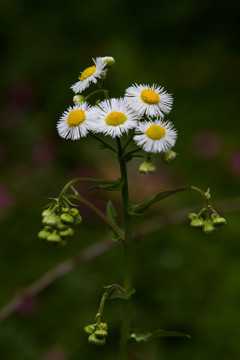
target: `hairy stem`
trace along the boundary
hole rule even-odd
[[[124,278],[123,285],[124,289],[128,292],[132,289],[132,264],[133,248],[132,231],[131,218],[128,212],[129,208],[129,204],[128,183],[126,163],[124,159],[124,155],[120,140],[121,139],[117,138],[118,151],[118,155],[121,173],[121,177],[123,182],[122,193],[123,215],[124,223],[124,227],[125,241],[123,242],[124,254]],[[121,328],[120,343],[120,349],[119,356],[120,360],[128,360],[128,344],[130,329],[130,299],[128,299],[123,301],[122,324]]]

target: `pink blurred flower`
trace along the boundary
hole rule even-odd
[[[232,171],[235,175],[240,176],[240,150],[238,150],[232,157],[230,162],[230,166]]]
[[[203,159],[211,159],[215,157],[220,151],[222,143],[220,137],[217,133],[209,131],[202,131],[194,136],[192,145],[194,154],[197,157]]]
[[[13,197],[11,193],[7,188],[0,184],[0,213],[13,207],[15,203]]]

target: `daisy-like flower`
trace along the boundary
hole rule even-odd
[[[59,135],[63,138],[75,140],[86,136],[90,128],[91,121],[93,121],[95,114],[95,112],[92,107],[85,103],[81,103],[80,105],[76,105],[67,109],[62,115],[57,124],[57,128]]]
[[[96,115],[96,121],[92,122],[91,130],[98,133],[102,133],[106,135],[110,135],[112,137],[120,137],[124,133],[128,132],[128,130],[134,128],[136,125],[136,121],[140,118],[135,112],[128,108],[123,98],[118,99],[112,98],[113,99],[103,101],[98,104],[98,107],[95,108]]]
[[[152,120],[140,122],[136,130],[137,135],[134,136],[134,139],[138,146],[142,147],[144,151],[154,153],[167,152],[175,143],[177,135],[177,131],[173,127],[173,125],[169,122],[163,122],[160,118],[154,121]]]
[[[94,65],[87,68],[83,71],[81,73],[78,78],[80,80],[70,87],[76,93],[80,93],[88,87],[89,87],[91,83],[96,83],[98,79],[99,78],[100,78],[105,74],[106,70],[106,68],[105,70],[107,63],[100,57],[95,58],[97,59],[93,59]]]
[[[154,84],[152,86],[148,85],[138,85],[136,84],[126,89],[125,95],[128,106],[138,113],[141,116],[145,115],[153,117],[158,116],[162,117],[171,111],[173,99],[172,96],[165,91],[163,87],[158,86]]]

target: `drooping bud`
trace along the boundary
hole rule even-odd
[[[80,105],[84,100],[84,96],[80,95],[76,95],[73,97],[73,101],[75,105]]]
[[[79,213],[78,209],[74,208],[71,208],[69,214],[70,212],[70,216],[71,215],[74,217],[78,215]]]
[[[60,231],[59,234],[61,237],[66,237],[73,236],[74,234],[74,230],[71,228],[66,229],[68,230]]]
[[[106,330],[108,330],[108,326],[107,323],[105,323],[101,322],[99,326],[100,329],[108,331]]]
[[[189,220],[193,220],[196,219],[197,215],[196,213],[190,213],[188,217],[189,217]]]
[[[47,238],[47,241],[55,243],[57,243],[61,242],[62,239],[61,238],[57,233],[55,230],[54,232],[50,234]]]
[[[145,161],[141,164],[139,168],[139,172],[142,174],[151,174],[155,172],[156,171],[156,167],[149,161],[147,160]]]
[[[162,154],[162,160],[166,163],[167,163],[175,159],[177,155],[177,153],[171,150],[168,151]]]
[[[72,224],[74,223],[74,219],[71,215],[67,213],[62,213],[64,214],[61,214],[60,218],[63,223],[68,224]]]
[[[101,58],[103,62],[107,63],[106,64],[106,67],[111,68],[113,65],[114,67],[115,61],[116,60],[112,57],[110,56],[106,56]]]
[[[51,233],[48,231],[43,230],[38,233],[38,238],[44,240],[48,238],[48,237]]]
[[[96,334],[92,334],[88,337],[88,341],[93,344],[101,346],[105,344],[106,340],[106,338],[100,339],[99,339],[94,335]]]
[[[51,210],[49,209],[47,209],[42,212],[42,217],[45,217],[51,215]]]
[[[63,231],[68,229],[68,225],[61,222],[56,226],[56,227],[58,231]]]
[[[81,224],[82,222],[82,217],[79,213],[75,218],[74,220],[74,224],[77,225]]]
[[[215,231],[215,229],[211,220],[209,219],[208,219],[204,221],[204,226],[202,230],[203,232],[208,234],[209,233],[213,233],[211,232]]]
[[[84,327],[84,331],[88,334],[93,334],[95,331],[96,324],[92,324],[88,325]]]
[[[202,228],[204,225],[204,220],[201,218],[197,218],[193,219],[190,223],[190,226],[197,228]]]
[[[59,217],[55,214],[51,214],[51,215],[44,217],[42,221],[43,225],[56,227],[57,226],[61,223],[59,222],[61,222]]]
[[[226,224],[227,222],[225,218],[218,216],[214,218],[212,222],[214,226],[221,226]]]
[[[95,331],[95,335],[98,339],[102,339],[107,337],[108,334],[106,330],[102,330],[100,329]]]

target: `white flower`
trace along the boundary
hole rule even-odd
[[[177,131],[173,127],[173,125],[169,122],[164,122],[160,119],[156,119],[158,120],[152,121],[152,120],[140,122],[136,130],[137,135],[134,136],[134,139],[138,146],[142,147],[144,151],[154,153],[167,152],[175,143],[177,135]]]
[[[57,128],[59,135],[63,138],[75,140],[86,136],[90,128],[91,121],[93,121],[95,112],[93,110],[87,103],[81,103],[80,105],[76,105],[67,109],[62,115],[57,124]]]
[[[141,116],[145,115],[153,117],[158,116],[162,117],[166,114],[170,112],[172,105],[173,100],[172,96],[165,91],[163,87],[158,86],[154,84],[152,86],[148,85],[138,85],[136,84],[126,89],[125,97],[127,102],[128,106],[138,113]]]
[[[85,69],[86,70],[82,71],[78,78],[80,80],[70,87],[75,93],[79,93],[86,89],[86,88],[90,86],[91,83],[96,83],[98,79],[102,77],[105,73],[106,62],[102,60],[101,56],[96,58],[97,59],[93,59],[94,65]]]
[[[136,121],[140,118],[135,112],[128,108],[123,98],[118,99],[112,98],[113,99],[103,101],[98,104],[98,107],[95,108],[96,114],[96,119],[92,124],[91,129],[93,132],[102,133],[106,135],[109,135],[113,137],[120,137],[124,133],[128,132],[128,130],[134,128],[136,125]]]

